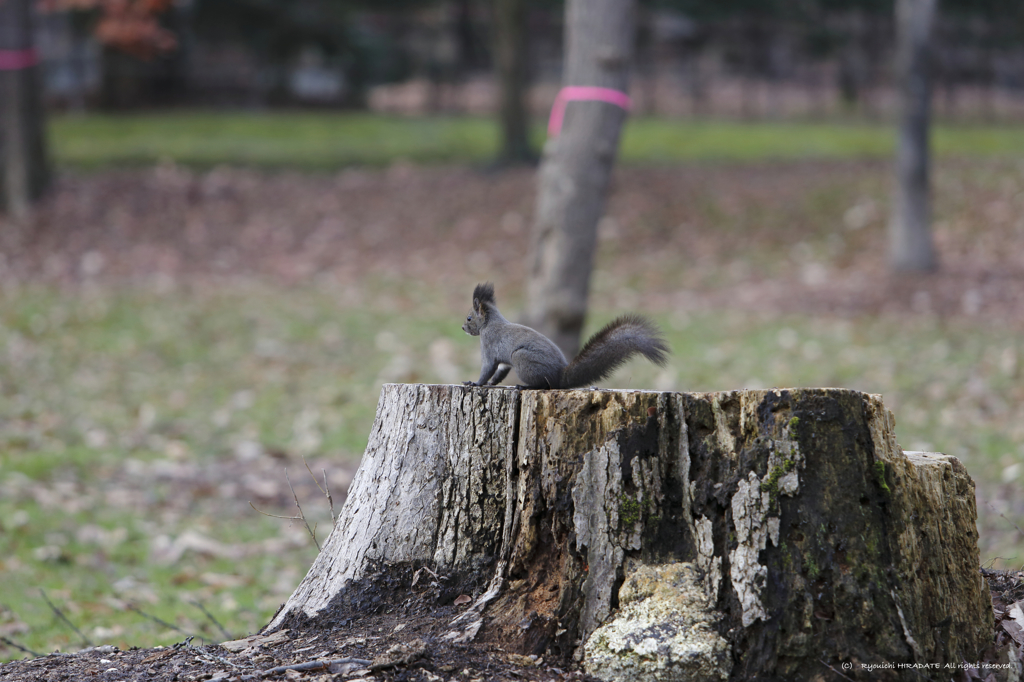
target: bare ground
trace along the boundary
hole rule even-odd
[[[356,283],[369,274],[424,279],[444,290],[478,276],[521,283],[534,197],[534,173],[529,169],[490,173],[462,167],[422,168],[399,164],[383,171],[347,170],[334,175],[272,174],[226,168],[200,173],[169,165],[146,170],[63,177],[29,223],[17,226],[0,219],[0,278],[25,282],[54,282],[69,285],[94,278],[111,282],[189,281],[248,275],[295,285],[317,277]],[[943,266],[936,275],[890,275],[884,255],[888,170],[881,162],[789,162],[785,163],[627,168],[618,171],[601,233],[601,266],[614,281],[628,280],[652,299],[647,304],[700,309],[741,308],[772,312],[965,316],[1017,324],[1024,318],[1024,171],[1013,163],[948,162],[937,170],[935,235]]]
[[[380,680],[410,682],[435,682],[448,679],[472,681],[557,680],[595,680],[584,674],[545,664],[544,659],[506,652],[488,645],[468,644],[462,645],[444,644],[411,636],[423,628],[409,627],[410,633],[397,637],[378,634],[391,632],[398,621],[408,625],[411,618],[369,617],[351,626],[318,631],[282,631],[282,637],[249,638],[241,650],[230,651],[219,645],[193,646],[188,641],[169,648],[120,650],[107,646],[71,654],[57,654],[0,665],[0,680],[52,681],[67,680],[142,680],[185,682],[196,680],[238,681],[263,679],[348,680]]]

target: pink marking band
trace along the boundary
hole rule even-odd
[[[569,101],[598,101],[610,103],[620,107],[628,112],[631,107],[631,98],[625,93],[614,89],[592,86],[566,86],[560,91],[555,100],[549,120],[548,133],[549,137],[557,137],[561,131],[566,106]]]
[[[26,69],[38,64],[38,55],[34,48],[20,50],[0,50],[0,71],[10,71]]]

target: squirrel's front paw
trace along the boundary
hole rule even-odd
[[[463,385],[468,386],[478,386],[481,385],[474,381],[465,381],[464,380]]]

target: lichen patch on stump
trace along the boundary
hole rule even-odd
[[[604,680],[627,680],[641,682],[678,682],[728,679],[731,668],[730,646],[714,629],[714,624],[722,616],[709,607],[703,585],[692,562],[680,562],[658,566],[641,565],[628,576],[619,591],[620,610],[588,638],[584,648],[584,665],[588,673]]]

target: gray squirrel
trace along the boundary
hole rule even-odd
[[[659,366],[665,366],[670,349],[656,326],[641,315],[624,315],[614,320],[589,339],[580,352],[571,362],[567,362],[563,353],[553,341],[534,329],[510,322],[502,316],[496,305],[493,283],[477,284],[473,294],[473,308],[462,327],[467,334],[481,337],[482,373],[476,382],[468,381],[463,384],[477,386],[498,385],[513,368],[523,383],[519,388],[554,389],[587,386],[606,377],[635,354],[640,354]]]

